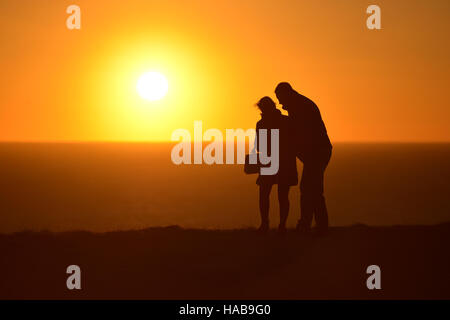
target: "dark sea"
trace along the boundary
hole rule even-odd
[[[259,222],[258,199],[258,188],[255,182],[257,176],[244,174],[242,165],[174,165],[171,160],[171,143],[1,143],[0,148],[0,234],[28,230],[66,231],[71,230],[105,231],[139,229],[156,226],[178,225],[187,228],[229,229],[234,228],[257,227]],[[435,224],[450,221],[450,144],[353,144],[335,143],[333,155],[326,173],[325,189],[331,225],[337,226],[358,224],[383,225]],[[291,207],[288,224],[293,227],[300,216],[298,187],[292,187],[290,193]],[[271,201],[271,224],[275,227],[278,223],[278,205],[274,188]],[[300,161],[298,167],[300,175],[302,169]]]

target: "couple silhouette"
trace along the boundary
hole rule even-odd
[[[276,175],[259,175],[256,182],[259,186],[259,202],[261,221],[260,232],[267,232],[269,228],[269,210],[271,189],[274,184],[278,184],[278,195],[280,211],[280,222],[278,230],[283,234],[286,230],[286,223],[289,211],[289,188],[298,184],[298,176],[296,162],[297,157],[303,164],[303,171],[300,186],[300,201],[301,217],[297,224],[296,230],[302,233],[310,233],[313,218],[315,218],[317,234],[326,234],[328,227],[328,214],[324,194],[324,172],[331,158],[332,146],[319,110],[313,101],[295,91],[289,83],[282,82],[277,85],[275,92],[277,98],[283,109],[288,112],[288,116],[284,116],[270,97],[264,97],[256,104],[261,112],[261,118],[256,125],[256,150],[260,151],[259,140],[259,129],[266,129],[269,137],[271,129],[279,129],[279,169]],[[270,145],[266,150],[271,150]]]

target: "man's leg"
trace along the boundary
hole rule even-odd
[[[317,228],[325,231],[328,227],[328,215],[324,195],[324,173],[331,156],[331,150],[325,150],[316,156],[305,159],[303,169],[302,177],[300,185],[301,199],[301,218],[298,225],[298,230],[309,230],[311,226],[313,216],[315,216]]]
[[[314,213],[317,229],[321,231],[326,231],[328,228],[328,215],[325,198],[323,194],[324,193],[320,194],[316,194],[314,200]]]
[[[321,156],[318,162],[318,167],[314,179],[316,180],[315,185],[315,191],[316,191],[314,199],[314,209],[316,225],[319,231],[327,231],[329,223],[328,219],[328,215],[324,193],[324,174],[327,166],[331,157],[331,150],[325,150]]]
[[[314,213],[314,203],[311,192],[311,187],[313,176],[313,166],[307,162],[303,166],[303,170],[300,185],[300,201],[301,217],[297,225],[297,231],[310,231],[312,221]]]

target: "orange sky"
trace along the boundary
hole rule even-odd
[[[129,141],[170,140],[171,133],[178,128],[193,130],[193,120],[203,120],[203,128],[253,128],[260,115],[253,105],[261,96],[273,94],[274,87],[280,81],[289,81],[300,92],[314,100],[319,105],[332,141],[450,141],[449,57],[450,0],[369,1],[302,0],[153,1],[143,0],[107,1],[1,0],[0,5],[2,14],[0,29],[0,63],[2,72],[0,87],[0,141],[49,141],[121,140]],[[169,81],[169,93],[162,101],[150,102],[141,99],[136,92],[136,81],[141,74],[151,69],[166,74]],[[372,31],[366,28],[366,8],[370,3],[381,6],[382,30]],[[82,29],[70,31],[66,27],[66,7],[74,3],[81,7]]]

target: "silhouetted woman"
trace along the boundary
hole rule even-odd
[[[256,125],[257,142],[256,149],[261,151],[260,144],[260,134],[259,129],[267,129],[267,139],[268,145],[266,149],[270,156],[271,147],[270,142],[271,133],[270,129],[279,129],[279,169],[277,174],[273,175],[259,175],[256,182],[259,186],[259,202],[261,218],[261,225],[259,230],[265,232],[269,229],[269,208],[270,202],[269,198],[273,184],[278,184],[278,197],[280,209],[280,218],[279,231],[283,233],[286,229],[286,223],[289,211],[289,198],[288,198],[290,186],[298,185],[298,179],[295,150],[289,143],[289,138],[290,132],[289,125],[290,123],[288,117],[281,114],[273,100],[269,97],[264,97],[256,104],[261,112],[261,118]]]

